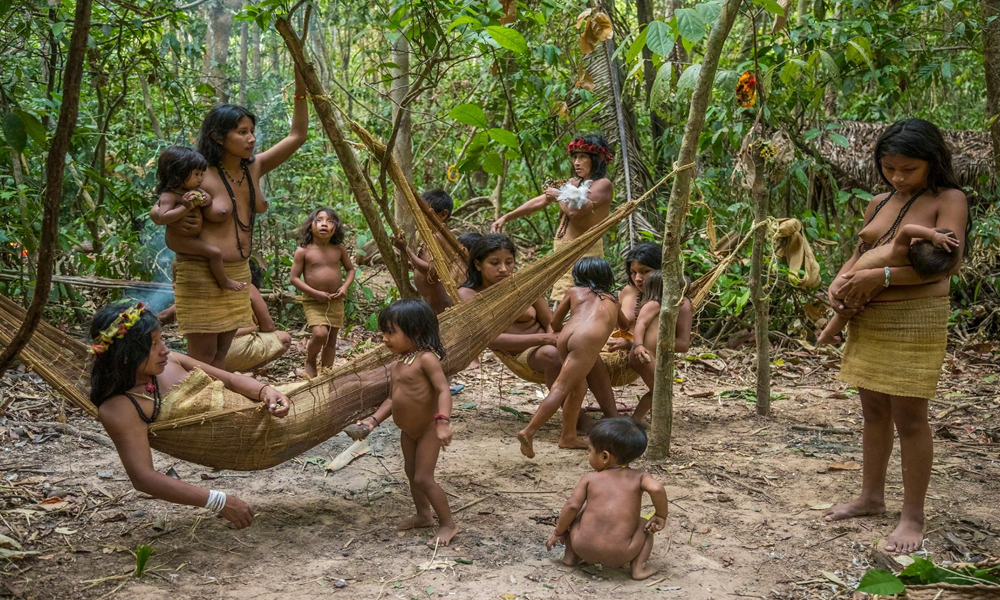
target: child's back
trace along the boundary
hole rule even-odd
[[[581,512],[578,530],[574,532],[573,548],[577,555],[587,563],[616,567],[631,561],[638,553],[645,540],[645,531],[636,525],[640,518],[642,494],[641,482],[646,473],[626,468],[610,468],[597,472],[589,473],[582,478],[581,483],[586,482],[586,510]]]
[[[616,300],[612,294],[603,292],[596,292],[588,287],[577,286],[568,291],[570,319],[563,327],[560,333],[557,347],[562,355],[572,350],[589,346],[599,352],[615,327],[620,311]]]

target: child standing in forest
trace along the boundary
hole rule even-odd
[[[171,146],[162,151],[158,159],[157,170],[158,183],[155,191],[159,195],[157,203],[162,221],[166,223],[165,242],[168,248],[177,253],[207,258],[211,273],[222,289],[236,291],[244,289],[245,283],[231,279],[225,273],[221,249],[199,239],[202,218],[201,207],[212,204],[206,192],[200,189],[205,171],[209,166],[206,160],[198,151],[180,146]],[[183,231],[175,225],[192,211],[198,222],[196,227]]]
[[[299,228],[300,243],[294,254],[290,277],[290,281],[303,295],[301,299],[308,326],[312,329],[312,336],[307,346],[307,354],[304,371],[308,377],[315,377],[320,369],[332,366],[335,360],[337,336],[344,323],[344,299],[355,277],[355,268],[343,243],[345,234],[340,217],[330,208],[321,208],[312,212]]]
[[[447,546],[458,530],[452,518],[446,494],[433,477],[440,449],[450,444],[452,435],[450,424],[452,401],[447,380],[441,362],[446,354],[440,338],[437,316],[426,302],[416,299],[401,299],[392,303],[379,314],[378,323],[385,346],[397,357],[391,368],[390,394],[373,415],[353,426],[362,429],[360,434],[352,433],[352,437],[364,437],[391,415],[401,431],[400,437],[405,469],[417,515],[401,520],[397,525],[398,531],[433,526],[432,507],[439,520],[439,527],[431,542]]]
[[[566,448],[586,449],[588,444],[577,436],[576,426],[583,399],[587,389],[587,380],[581,374],[589,373],[600,356],[600,351],[616,325],[627,329],[628,323],[621,311],[616,298],[610,291],[615,279],[610,266],[604,258],[584,257],[575,264],[572,271],[575,286],[567,291],[553,314],[551,327],[558,332],[557,349],[564,362],[559,375],[528,425],[517,434],[521,453],[530,459],[534,457],[533,436],[562,406],[563,418],[559,447]],[[567,322],[563,323],[567,313],[571,316]]]
[[[629,463],[639,458],[647,447],[647,436],[641,425],[625,417],[601,419],[589,432],[589,463],[595,472],[584,475],[563,507],[552,535],[545,543],[549,551],[559,542],[565,545],[564,565],[572,566],[581,561],[611,568],[630,563],[632,579],[646,579],[658,571],[647,564],[652,548],[654,534],[664,529],[668,512],[668,499],[664,487],[650,474],[629,468]],[[648,520],[641,518],[642,494],[648,493],[656,510]]]
[[[633,330],[633,343],[630,358],[630,365],[641,377],[649,390],[639,401],[632,415],[633,420],[640,424],[651,408],[655,369],[654,357],[656,353],[662,297],[662,274],[660,270],[655,270],[646,275],[640,300],[640,307]],[[691,333],[693,317],[692,303],[688,298],[684,298],[678,313],[675,329],[675,337],[674,352],[686,352],[690,346]]]

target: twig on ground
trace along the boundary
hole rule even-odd
[[[852,430],[844,428],[828,427],[820,427],[800,425],[792,425],[791,430],[814,432],[820,433],[841,434],[853,435],[854,433]]]

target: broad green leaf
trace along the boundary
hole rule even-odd
[[[476,105],[467,103],[461,104],[452,109],[449,116],[459,122],[468,125],[485,128],[488,124],[483,109]]]
[[[700,40],[705,36],[707,24],[700,13],[693,9],[686,9],[682,8],[675,11],[675,15],[677,22],[678,32],[683,39],[689,42],[694,43]]]
[[[848,46],[845,53],[848,60],[857,64],[865,63],[873,71],[875,70],[871,59],[872,53],[871,47],[869,41],[863,37],[859,36],[847,41]]]
[[[669,25],[662,21],[657,20],[649,23],[649,24],[644,32],[646,45],[652,52],[660,56],[667,56],[672,52],[674,45],[674,36]]]
[[[896,576],[889,572],[884,570],[879,569],[877,570],[871,570],[865,573],[860,582],[857,591],[871,594],[886,595],[897,594],[903,592],[905,588],[903,584]]]
[[[16,108],[15,112],[20,118],[25,128],[27,134],[41,147],[45,148],[46,138],[46,132],[44,127],[39,119],[35,115]]]
[[[841,134],[833,132],[828,132],[828,136],[831,141],[836,144],[845,148],[850,146],[849,140]]]
[[[500,46],[519,54],[527,52],[528,48],[527,43],[524,38],[520,33],[513,29],[501,26],[489,26],[485,29],[492,39],[497,42]]]
[[[505,129],[493,128],[488,131],[489,135],[493,140],[510,148],[518,148],[519,144],[517,136],[513,133]]]
[[[662,115],[667,109],[670,96],[670,92],[672,83],[672,63],[668,62],[664,62],[658,70],[652,87],[650,93],[650,110]]]
[[[695,84],[700,74],[701,64],[700,63],[690,65],[683,71],[678,79],[676,86],[676,92],[678,95],[683,94],[688,94],[692,92]]]
[[[645,27],[630,45],[626,54],[626,63],[630,63],[634,61],[640,53],[642,49],[646,44],[649,27]]]
[[[482,25],[478,19],[468,15],[462,15],[455,19],[449,26],[446,31],[446,33],[450,33],[455,28],[461,25],[470,24],[468,25],[473,25],[472,29],[477,30],[481,29]]]
[[[801,72],[801,68],[807,63],[799,59],[789,59],[782,69],[779,76],[782,82],[787,86],[792,86],[799,76]]]
[[[765,10],[773,15],[779,15],[784,13],[784,11],[780,5],[774,0],[753,0],[753,4],[760,6],[762,6]]]
[[[721,13],[722,7],[722,2],[718,1],[710,1],[697,4],[694,8],[702,17],[706,24],[714,23]]]
[[[0,125],[3,131],[5,140],[9,146],[15,150],[18,154],[23,153],[27,143],[27,138],[26,129],[22,120],[16,113],[9,113],[4,116]]]
[[[902,570],[899,576],[901,580],[907,580],[913,584],[924,584],[931,583],[929,578],[933,575],[935,568],[933,562],[918,556],[914,555],[912,563]]]
[[[829,53],[824,50],[817,50],[821,61],[824,67],[831,75],[835,77],[839,76],[839,69],[835,60]]]
[[[499,176],[503,174],[503,158],[496,152],[490,152],[485,157],[482,163],[482,169],[486,172],[493,175]]]

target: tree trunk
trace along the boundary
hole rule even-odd
[[[40,247],[33,298],[20,328],[0,355],[0,373],[4,372],[31,337],[41,317],[42,311],[51,290],[55,251],[58,245],[58,226],[65,159],[77,120],[83,71],[83,63],[90,27],[92,0],[76,0],[72,33],[66,58],[62,90],[62,99],[57,126],[51,139],[46,160],[46,182]]]
[[[240,42],[240,64],[239,81],[238,104],[244,107],[247,105],[246,91],[247,85],[248,59],[248,47],[249,39],[248,22],[242,21],[240,31],[241,31]]]
[[[654,460],[668,456],[671,436],[674,368],[673,352],[676,336],[676,320],[682,299],[681,294],[683,273],[679,259],[682,229],[688,209],[691,181],[695,173],[689,168],[678,173],[674,180],[667,208],[663,248],[663,294],[659,325],[652,406],[652,424],[650,433],[649,456]],[[692,95],[677,164],[683,167],[696,161],[699,137],[704,127],[705,116],[722,49],[735,20],[742,0],[727,0],[709,35],[700,73]]]
[[[649,103],[653,86],[655,82],[656,74],[651,50],[645,44],[642,49],[643,65],[643,75],[646,103]],[[654,155],[658,160],[660,156],[659,150],[662,144],[662,137],[666,129],[664,119],[655,111],[651,110],[650,115],[652,131]],[[638,22],[641,27],[646,26],[655,19],[652,0],[635,0]]]
[[[412,121],[410,107],[400,108],[410,88],[410,72],[409,63],[410,50],[407,38],[401,35],[392,48],[390,61],[399,67],[391,69],[392,81],[389,94],[392,102],[392,118],[395,123],[399,110],[404,112],[400,115],[398,129],[392,151],[393,156],[401,168],[407,181],[413,182]],[[394,218],[407,240],[413,239],[416,229],[413,216],[409,212],[399,189],[396,189],[394,195]]]
[[[252,66],[254,78],[255,81],[260,81],[263,76],[261,56],[261,49],[262,39],[260,27],[254,26],[253,31],[252,58]]]
[[[229,42],[232,30],[234,11],[239,9],[242,0],[219,0],[211,5],[210,12],[209,28],[211,32],[210,67],[209,71],[210,83],[215,90],[218,100],[224,103],[229,101],[228,86],[225,70],[225,66],[227,62]]]
[[[275,26],[285,42],[294,63],[302,75],[320,121],[337,154],[352,191],[368,224],[374,240],[389,273],[403,297],[417,297],[417,293],[410,282],[408,273],[404,272],[379,215],[379,210],[370,193],[366,179],[353,148],[346,140],[336,117],[336,109],[319,80],[314,67],[306,61],[301,41],[293,31],[288,21],[282,18],[275,21]]]
[[[797,15],[797,21],[798,25],[804,25],[806,21],[806,16],[808,12],[809,0],[798,0]]]
[[[772,35],[776,35],[787,26],[792,8],[792,4],[793,0],[778,0],[783,12],[776,16],[771,31]]]
[[[147,111],[154,133],[158,139],[164,139],[163,133],[152,102],[146,75],[140,73],[139,78],[144,105]]]
[[[508,171],[510,161],[506,158],[503,158],[503,168],[501,173],[497,178],[497,182],[493,191],[490,196],[490,200],[494,210],[494,221],[500,218],[502,214],[502,195]],[[505,110],[502,128],[509,130],[511,126],[512,110],[509,103],[505,105]]]
[[[754,176],[752,191],[755,208],[755,224],[751,264],[751,294],[755,315],[755,328],[757,359],[756,409],[758,414],[765,416],[770,413],[770,377],[768,307],[768,300],[763,291],[763,283],[762,279],[764,248],[766,244],[766,228],[761,225],[768,217],[769,191],[765,169],[765,161],[761,153],[762,147],[757,143],[752,143],[747,150],[753,154]]]
[[[1000,0],[982,0],[983,21],[985,25],[983,31],[983,56],[986,84],[986,100],[987,118],[989,119],[995,172],[1000,176]]]

